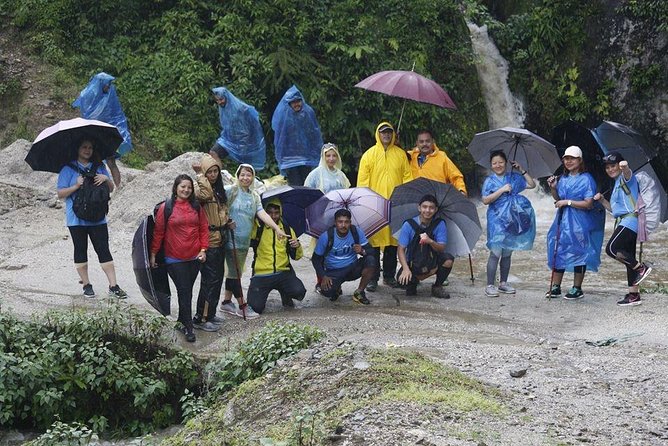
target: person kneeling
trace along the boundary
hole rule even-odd
[[[441,298],[450,298],[450,294],[444,291],[443,284],[452,265],[452,257],[445,253],[447,238],[446,222],[439,218],[434,218],[437,208],[437,199],[431,195],[425,195],[420,200],[418,207],[419,215],[404,222],[401,228],[399,238],[398,256],[401,267],[397,275],[397,279],[400,284],[406,286],[406,296],[413,296],[417,294],[417,286],[419,282],[436,273],[436,281],[431,290],[431,296]]]
[[[251,237],[251,246],[254,250],[254,257],[252,265],[253,274],[250,282],[248,294],[248,303],[255,312],[260,314],[264,311],[269,293],[273,290],[278,290],[284,307],[290,308],[294,307],[293,299],[301,301],[307,293],[302,281],[296,276],[289,259],[297,260],[301,258],[303,254],[301,245],[293,229],[288,227],[286,223],[281,219],[281,208],[278,202],[270,202],[266,207],[266,212],[272,219],[289,237],[285,239],[279,238],[273,230],[267,231],[264,224],[256,220]]]
[[[334,216],[335,224],[319,237],[312,258],[312,263],[318,276],[323,278],[320,283],[323,295],[334,301],[342,294],[341,286],[343,282],[352,281],[360,279],[359,285],[353,294],[353,301],[365,305],[371,304],[364,291],[376,271],[376,262],[365,234],[351,224],[351,212],[346,209],[339,209]]]

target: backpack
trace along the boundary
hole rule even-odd
[[[94,185],[94,179],[97,173],[97,170],[101,164],[93,164],[89,169],[82,169],[78,164],[72,163],[69,165],[85,178],[82,185],[79,189],[73,199],[73,210],[76,216],[81,219],[92,222],[96,222],[104,219],[109,210],[110,192],[109,188],[106,182],[98,186]]]
[[[645,228],[648,234],[654,232],[659,226],[661,222],[661,192],[657,186],[655,181],[647,172],[637,172],[636,176],[639,186],[639,198],[638,203],[634,203],[637,213],[644,215]]]
[[[438,267],[439,259],[438,254],[434,249],[427,245],[420,244],[420,233],[426,233],[433,240],[433,233],[438,224],[444,220],[437,218],[433,219],[427,228],[422,228],[413,218],[406,220],[414,231],[414,235],[407,248],[407,255],[409,267],[414,274],[420,275],[427,274]]]
[[[160,207],[164,202],[164,233],[166,234],[168,226],[168,221],[172,214],[173,213],[174,203],[171,197],[156,204],[153,211],[152,217],[154,222],[157,222],[157,215]],[[158,259],[164,259],[164,249],[162,245],[156,257]],[[200,206],[196,200],[193,209],[199,212]],[[164,237],[163,239],[163,245],[164,243]]]
[[[335,226],[330,226],[327,231],[328,238],[326,247],[322,257],[324,259],[333,248],[334,240],[334,236]],[[355,225],[351,225],[350,230],[353,237],[354,244],[359,244],[359,235],[358,230]]]

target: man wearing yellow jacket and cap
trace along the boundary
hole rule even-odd
[[[358,171],[357,186],[370,188],[385,198],[389,199],[395,187],[411,180],[412,176],[406,154],[402,149],[395,144],[396,134],[391,124],[387,122],[382,122],[377,126],[375,134],[376,144],[368,149],[361,158]],[[391,234],[389,225],[371,237],[369,241],[374,250],[378,268],[375,277],[367,286],[367,291],[376,291],[380,274],[380,250],[383,250],[383,279],[385,284],[394,287],[398,286],[395,276],[397,265],[397,241]]]

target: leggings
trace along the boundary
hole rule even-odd
[[[584,274],[586,271],[586,265],[579,265],[574,267],[574,273],[579,274]],[[554,269],[555,273],[557,273],[561,274],[565,273],[565,269]]]
[[[93,226],[68,226],[74,247],[74,264],[81,264],[87,262],[88,238],[90,238],[91,242],[98,257],[99,263],[103,264],[113,260],[109,247],[108,240],[109,240],[107,223]]]
[[[225,290],[227,291],[231,291],[233,295],[236,299],[240,297],[242,293],[242,289],[240,279],[232,278],[226,278],[225,281]]]
[[[620,262],[626,266],[628,286],[632,286],[637,274],[633,268],[639,263],[636,259],[636,249],[637,233],[627,227],[619,225],[615,229],[606,246],[606,254],[612,258]]]
[[[494,285],[496,277],[497,268],[500,258],[500,282],[503,283],[507,281],[510,269],[512,250],[506,249],[499,250],[495,249],[491,250],[487,264],[487,285]]]

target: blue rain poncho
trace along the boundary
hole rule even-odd
[[[536,226],[534,209],[527,197],[518,194],[526,189],[527,183],[523,176],[517,173],[507,173],[501,177],[494,174],[489,175],[483,184],[482,195],[487,196],[497,191],[506,184],[511,184],[512,192],[503,194],[490,204],[487,210],[487,247],[491,250],[499,250],[503,249],[514,250],[532,250],[536,232]]]
[[[254,107],[247,104],[236,97],[224,87],[216,87],[211,90],[218,97],[227,99],[225,106],[218,106],[221,131],[217,143],[226,149],[232,159],[239,163],[251,164],[256,171],[264,169],[266,157],[266,144],[258,113]]]
[[[588,271],[598,271],[605,219],[605,213],[597,206],[590,210],[579,209],[569,206],[565,206],[558,211],[547,235],[547,253],[548,267],[552,270],[555,257],[555,248],[558,225],[559,236],[555,268],[572,272],[575,266],[586,265]],[[586,172],[574,176],[562,174],[557,185],[557,191],[560,199],[565,200],[581,201],[594,196],[596,192],[596,185],[592,176]]]
[[[272,119],[272,128],[274,132],[274,139],[275,155],[282,175],[285,175],[285,169],[304,165],[314,167],[318,165],[320,157],[320,150],[323,145],[323,141],[319,125],[313,109],[305,101],[300,91],[293,85],[286,92],[275,109]],[[289,103],[296,100],[302,100],[302,109],[296,113],[291,107]]]
[[[111,82],[116,78],[106,73],[102,72],[93,76],[86,87],[82,90],[77,99],[73,102],[72,106],[80,109],[81,118],[98,120],[116,126],[124,140],[116,151],[116,157],[118,158],[132,150],[132,144],[131,137],[126,116],[123,111],[114,86]],[[103,90],[105,86],[110,86],[106,94]]]

